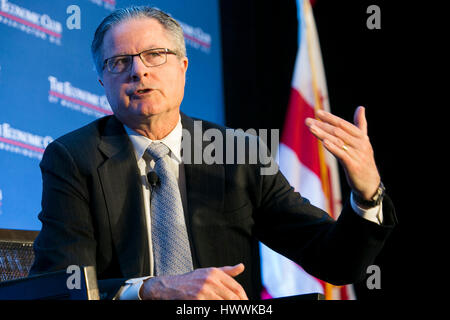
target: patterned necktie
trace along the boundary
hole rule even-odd
[[[156,276],[181,274],[189,272],[193,270],[192,260],[185,222],[180,192],[175,175],[169,170],[168,159],[169,148],[162,143],[151,143],[147,150],[155,161],[155,170],[159,178],[160,184],[152,189],[151,198],[151,227],[155,272]]]

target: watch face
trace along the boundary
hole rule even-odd
[[[374,198],[373,199],[376,203],[377,206],[382,200],[385,193],[385,188],[382,182],[380,182],[380,184],[378,188],[377,192]]]
[[[380,182],[380,184],[375,194],[372,198],[371,200],[365,200],[355,193],[353,193],[354,198],[356,202],[368,207],[374,207],[378,205],[382,202],[385,192],[385,188],[382,182]]]
[[[382,192],[381,188],[378,188],[376,193],[374,197],[372,199],[373,201],[377,201],[380,197],[382,193]]]

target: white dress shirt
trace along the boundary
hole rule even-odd
[[[181,118],[180,117],[177,125],[167,136],[160,140],[153,140],[141,135],[124,125],[126,131],[133,145],[138,167],[140,172],[144,201],[144,206],[149,243],[150,275],[145,277],[129,279],[116,296],[121,300],[140,299],[139,295],[139,291],[143,281],[153,276],[154,272],[153,254],[152,247],[150,205],[150,188],[147,178],[147,173],[154,170],[155,162],[150,155],[144,155],[149,145],[153,142],[160,142],[165,144],[169,149],[169,169],[174,174],[177,179],[182,201],[183,209],[186,213],[187,208],[186,189],[184,168],[181,157],[181,145],[182,131]]]
[[[187,208],[186,188],[184,167],[181,157],[181,143],[182,133],[181,116],[176,126],[167,136],[160,140],[153,140],[141,135],[124,125],[126,131],[133,145],[138,166],[140,173],[144,199],[145,213],[149,243],[150,271],[150,275],[144,277],[129,279],[116,295],[114,299],[127,300],[133,300],[142,299],[139,295],[139,291],[143,283],[143,281],[153,276],[153,260],[150,213],[150,188],[147,178],[147,173],[153,170],[155,163],[150,156],[144,156],[145,151],[152,142],[163,142],[170,150],[169,156],[170,160],[170,169],[175,175],[178,181],[184,211],[186,212]],[[368,209],[364,209],[358,206],[351,195],[350,203],[354,211],[362,217],[375,223],[381,224],[383,219],[382,210],[382,205]]]

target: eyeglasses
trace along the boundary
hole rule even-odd
[[[167,54],[172,54],[177,55],[177,53],[169,49],[165,48],[153,48],[155,49],[146,50],[140,53],[132,55],[121,55],[112,57],[104,60],[103,70],[106,66],[109,72],[116,74],[124,72],[129,71],[131,67],[135,56],[139,56],[141,60],[146,67],[154,67],[159,66],[167,62]]]

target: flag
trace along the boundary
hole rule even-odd
[[[315,111],[321,109],[330,111],[326,82],[319,42],[311,6],[309,0],[297,0],[299,43],[291,86],[291,93],[284,126],[277,157],[280,169],[292,186],[314,205],[328,212],[336,220],[342,208],[338,166],[336,158],[323,147],[321,142],[311,134],[305,123],[305,118],[315,118]],[[353,285],[336,286],[326,283],[310,275],[297,264],[273,251],[264,245],[260,244],[262,279],[264,288],[262,298],[286,296],[316,292],[324,293],[326,300],[355,299]]]

